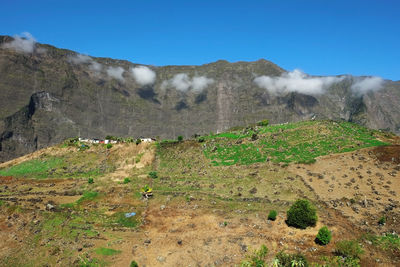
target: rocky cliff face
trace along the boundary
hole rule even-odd
[[[152,83],[146,83],[132,75],[132,69],[139,65],[125,61],[102,58],[79,57],[75,52],[56,48],[48,45],[35,44],[36,48],[33,52],[27,53],[7,48],[1,45],[12,41],[12,37],[2,36],[0,42],[0,162],[10,159],[59,142],[66,138],[74,136],[102,138],[109,134],[119,136],[148,136],[164,138],[175,138],[179,135],[190,136],[196,133],[205,133],[222,131],[234,126],[245,125],[263,119],[269,119],[271,123],[278,123],[308,119],[315,117],[321,119],[343,119],[360,123],[376,129],[387,129],[400,133],[400,83],[387,81],[381,90],[361,94],[355,94],[350,88],[353,80],[345,79],[332,85],[322,94],[308,94],[293,92],[274,94],[254,83],[255,78],[262,75],[273,77],[279,76],[286,71],[266,60],[230,63],[225,60],[199,66],[166,66],[162,67],[146,66],[157,76]]]

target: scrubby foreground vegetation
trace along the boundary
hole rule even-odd
[[[161,140],[155,143],[131,142],[109,146],[102,144],[86,144],[69,140],[61,144],[0,165],[0,266],[10,266],[236,266],[372,266],[380,264],[400,265],[399,213],[400,175],[400,138],[388,133],[370,130],[347,122],[309,121],[290,124],[270,125],[265,121],[247,127],[232,129],[224,133],[199,136],[189,140]]]

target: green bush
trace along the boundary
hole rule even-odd
[[[139,266],[137,262],[136,261],[132,261],[130,264],[130,267],[138,267]]]
[[[349,257],[359,259],[360,257],[364,252],[360,245],[359,244],[356,240],[344,240],[336,243],[336,251],[335,249],[336,254],[337,254],[344,257]]]
[[[273,266],[288,267],[298,266],[299,267],[308,267],[309,265],[307,260],[305,256],[301,254],[288,254],[283,251],[281,251],[275,255],[274,264]]]
[[[271,210],[268,215],[268,220],[270,220],[275,221],[277,216],[277,211],[275,210]]]
[[[384,216],[383,216],[379,219],[378,224],[381,225],[385,225],[386,221],[386,217]]]
[[[316,243],[322,245],[326,245],[331,241],[332,235],[330,230],[325,226],[323,226],[323,227],[319,229],[318,233],[315,240]]]
[[[136,139],[136,143],[135,141],[136,145],[139,145],[141,143],[141,139],[140,138]]]
[[[199,142],[201,143],[205,141],[205,138],[203,137],[199,137],[198,139],[198,143]]]
[[[183,136],[179,135],[181,136],[178,136],[177,140],[180,142],[183,141]]]
[[[310,226],[315,226],[317,221],[316,208],[307,200],[303,199],[299,199],[293,204],[287,212],[287,221],[286,221],[289,226],[292,226],[297,228],[304,229]]]
[[[260,126],[268,126],[269,125],[269,121],[265,119],[266,120],[264,120],[257,122],[257,125]]]
[[[124,179],[123,184],[127,184],[131,182],[131,181],[128,177]]]
[[[148,172],[150,173],[148,174],[150,178],[156,179],[157,178],[158,178],[157,172],[155,171],[150,171],[152,172]]]
[[[89,178],[88,181],[89,184],[93,184],[94,183],[94,179],[93,178]]]
[[[108,143],[106,146],[107,149],[111,149],[112,148],[112,144]]]
[[[260,249],[258,250],[253,251],[253,252],[246,256],[246,260],[242,261],[240,266],[243,267],[261,267],[266,266],[265,261],[266,257],[268,253],[268,249],[265,245],[261,245]]]

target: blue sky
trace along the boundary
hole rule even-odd
[[[333,75],[342,74],[365,75],[377,75],[387,79],[400,80],[400,0],[346,0],[317,0],[313,1],[301,0],[282,0],[264,1],[258,0],[236,1],[215,0],[189,1],[156,1],[152,0],[130,1],[69,1],[53,0],[41,1],[1,0],[0,35],[11,35],[29,32],[41,43],[46,43],[91,55],[129,60],[136,63],[159,65],[195,65],[207,63],[222,59],[230,61],[252,61],[265,58],[288,70],[298,68],[312,75]]]

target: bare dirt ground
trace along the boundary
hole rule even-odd
[[[333,208],[341,211],[345,215],[355,222],[368,226],[368,222],[375,225],[381,215],[382,216],[387,212],[398,210],[400,206],[399,198],[400,194],[400,164],[397,163],[400,155],[400,146],[389,146],[370,149],[365,149],[353,152],[320,157],[315,164],[307,165],[291,165],[289,169],[294,173],[302,177],[303,181],[315,191],[319,198]],[[391,218],[394,225],[400,231],[400,217],[395,216]]]

